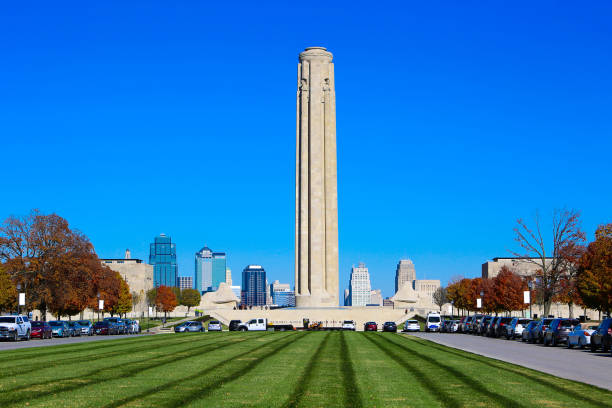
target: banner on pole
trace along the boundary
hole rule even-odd
[[[524,291],[524,302],[525,304],[529,304],[530,302],[530,291]]]
[[[25,306],[25,293],[19,293],[19,306]]]
[[[100,299],[102,300],[99,300],[99,304],[98,306],[99,310],[103,310],[104,308],[104,300]]]
[[[482,308],[482,299],[480,298],[478,298],[476,299],[477,303],[477,308]]]
[[[150,305],[148,309],[149,310],[149,314],[152,314],[153,313],[153,309]]]

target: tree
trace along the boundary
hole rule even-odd
[[[605,311],[609,314],[612,308],[612,224],[602,225],[597,228],[595,235],[596,239],[590,243],[581,259],[577,274],[576,285],[579,294],[585,306],[601,311]]]
[[[129,286],[117,271],[115,275],[119,282],[119,291],[117,301],[112,309],[112,313],[116,313],[120,316],[129,312],[132,310],[132,297]]]
[[[157,288],[157,292],[155,300],[156,308],[164,313],[164,317],[166,317],[168,312],[172,312],[176,307],[178,303],[174,292],[171,287],[161,285]]]
[[[172,289],[172,290],[175,295],[175,296],[177,303],[178,304],[182,304],[181,300],[182,292],[180,288],[175,286],[170,288]]]
[[[189,314],[190,308],[194,307],[199,305],[201,298],[200,291],[193,289],[185,289],[181,291],[181,305],[187,306],[188,310],[187,314]]]
[[[4,311],[9,312],[15,310],[17,307],[17,298],[18,294],[16,289],[9,275],[0,265],[0,312]]]
[[[442,306],[448,302],[446,290],[447,289],[441,286],[434,291],[433,296],[433,302],[438,306],[439,306],[440,311],[442,311]]]
[[[157,289],[158,288],[153,288],[147,291],[145,296],[146,298],[147,305],[152,307],[156,305]]]
[[[511,252],[517,257],[527,262],[537,265],[540,269],[536,272],[535,281],[536,289],[544,308],[544,315],[549,315],[551,305],[556,295],[560,294],[561,286],[560,282],[563,276],[569,273],[569,265],[575,257],[575,253],[585,240],[585,236],[580,227],[580,214],[573,210],[555,210],[552,222],[552,253],[547,252],[547,247],[541,231],[539,217],[536,215],[535,226],[535,231],[529,228],[523,220],[517,220],[518,225],[514,230],[516,235],[515,239],[523,250],[523,253]]]
[[[520,310],[524,310],[527,306],[524,302],[523,292],[528,289],[525,281],[517,274],[512,271],[508,267],[504,266],[493,280],[492,287],[493,296],[495,299],[496,307],[496,311],[503,311],[508,312]]]

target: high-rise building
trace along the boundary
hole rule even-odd
[[[295,292],[291,289],[290,284],[282,284],[276,279],[270,286],[270,290],[272,298],[272,304],[281,307],[291,307],[295,306]]]
[[[352,269],[349,286],[349,298],[350,306],[366,306],[371,301],[371,288],[369,272],[364,263],[360,263],[357,267],[353,267]]]
[[[349,295],[350,297],[350,292],[348,288],[344,290],[344,306],[350,306],[350,300]]]
[[[237,299],[241,299],[241,286],[234,285],[230,287],[233,293],[236,297]]]
[[[213,252],[212,257],[212,282],[211,287],[207,290],[211,291],[215,291],[218,289],[221,282],[225,282],[226,276],[226,254],[223,252]]]
[[[227,268],[226,267],[225,282],[230,286],[232,286],[232,280],[231,273],[231,269]]]
[[[243,305],[250,306],[262,306],[266,305],[266,273],[262,266],[258,265],[249,265],[242,271],[242,279],[241,302]]]
[[[193,277],[189,276],[181,276],[177,277],[177,285],[181,290],[186,289],[193,289]]]
[[[161,234],[155,238],[154,243],[150,244],[150,249],[149,264],[153,265],[153,272],[154,287],[165,286],[175,286],[177,282],[178,270],[176,259],[176,244],[171,242],[171,237],[165,234]]]
[[[414,265],[412,261],[408,259],[400,260],[397,266],[395,280],[395,292],[397,293],[404,283],[409,283],[413,286],[413,282],[416,278],[416,274]]]
[[[203,293],[210,287],[212,286],[212,256],[213,252],[206,246],[202,248],[202,249],[195,253],[195,289]]]

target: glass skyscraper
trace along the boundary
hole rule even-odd
[[[195,289],[200,291],[202,293],[217,290],[221,282],[225,282],[226,276],[226,254],[223,252],[214,252],[209,248],[205,246],[195,254]]]
[[[178,269],[176,259],[176,248],[175,244],[171,242],[171,237],[164,234],[161,234],[154,238],[154,243],[150,244],[150,249],[149,264],[153,265],[154,287],[158,287],[163,285],[172,287],[177,285]]]
[[[295,293],[291,288],[289,284],[282,284],[277,280],[270,284],[270,290],[272,298],[272,303],[277,306],[282,307],[295,307]]]
[[[241,303],[242,305],[251,306],[262,306],[266,305],[266,273],[262,266],[258,265],[249,265],[242,271],[242,280]]]

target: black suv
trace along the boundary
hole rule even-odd
[[[393,322],[385,322],[383,326],[383,332],[397,332],[397,327],[395,323]]]
[[[241,323],[241,320],[231,320],[228,327],[229,327],[229,331],[238,331],[238,328]]]
[[[611,349],[612,341],[612,318],[605,318],[600,324],[596,331],[592,333],[590,343],[591,351],[595,352],[601,347],[604,353]]]

